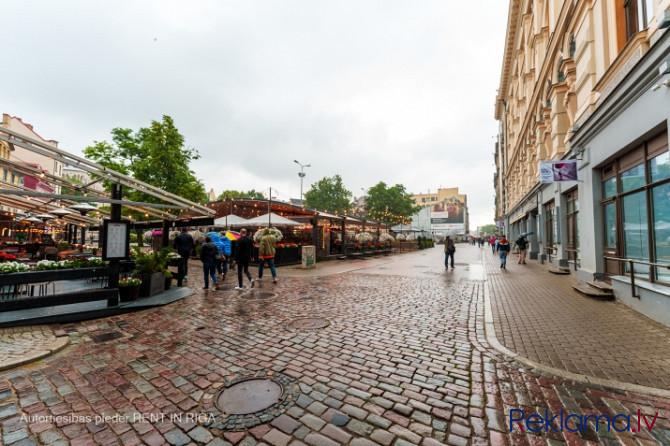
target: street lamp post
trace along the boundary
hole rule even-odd
[[[302,205],[303,197],[303,179],[306,175],[303,171],[305,167],[311,167],[311,165],[309,164],[304,165],[299,162],[296,160],[293,161],[300,166],[301,170],[298,174],[300,178],[300,197],[301,203]]]

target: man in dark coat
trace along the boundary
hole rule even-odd
[[[253,279],[248,270],[249,263],[254,260],[253,253],[253,241],[247,234],[246,229],[241,229],[240,233],[241,237],[237,241],[235,255],[235,261],[238,265],[238,282],[239,286],[234,289],[239,290],[244,290],[243,281],[243,271],[249,280],[251,288],[253,288],[255,284]]]
[[[180,256],[177,279],[178,283],[178,286],[182,286],[183,281],[187,281],[188,265],[188,260],[191,252],[195,245],[194,241],[191,235],[188,233],[186,228],[182,228],[181,233],[174,240],[173,247]]]

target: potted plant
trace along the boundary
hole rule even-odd
[[[127,278],[119,278],[119,297],[121,302],[127,302],[136,300],[139,296],[142,280],[138,278],[132,277]]]
[[[139,252],[135,260],[135,268],[133,275],[140,277],[142,281],[142,285],[140,292],[140,297],[148,297],[162,292],[165,288],[164,272],[166,268],[166,255],[162,251],[158,252],[153,251],[144,253]]]
[[[169,290],[171,287],[173,275],[172,275],[171,271],[167,270],[165,270],[164,273],[164,279],[165,277],[164,286],[164,290]]]

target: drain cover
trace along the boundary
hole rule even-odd
[[[245,299],[255,300],[260,299],[266,299],[271,298],[275,296],[275,294],[270,292],[251,291],[241,296]]]
[[[108,332],[99,334],[91,334],[90,336],[92,340],[96,343],[100,343],[105,342],[112,340],[118,339],[123,337],[123,334],[117,331],[110,331],[112,332]]]
[[[311,330],[315,330],[327,327],[330,323],[326,320],[321,318],[300,318],[290,322],[287,326],[294,329]]]
[[[208,428],[218,435],[225,431],[236,431],[245,430],[258,425],[268,423],[283,413],[295,404],[300,394],[300,389],[294,379],[281,373],[265,369],[243,373],[231,380],[226,379],[228,386],[223,389],[213,386],[205,391],[201,399],[201,405],[200,412],[207,415],[211,418],[202,425]]]
[[[279,401],[283,391],[282,387],[276,382],[268,379],[253,379],[235,384],[225,389],[217,398],[216,405],[223,413],[239,415],[242,414],[249,414],[267,409]]]

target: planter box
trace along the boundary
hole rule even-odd
[[[126,302],[135,301],[139,297],[141,285],[140,286],[122,287],[119,288],[119,300],[122,302]]]
[[[165,283],[164,272],[159,272],[151,274],[144,274],[140,276],[142,280],[142,284],[140,290],[140,297],[147,297],[162,293],[165,289]]]

